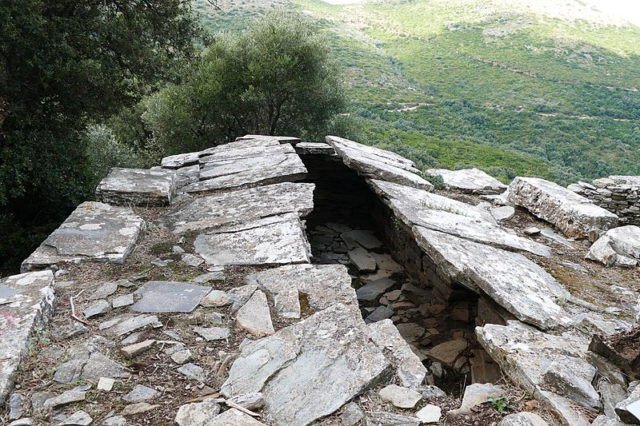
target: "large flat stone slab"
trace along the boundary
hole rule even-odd
[[[136,312],[154,313],[167,312],[181,313],[192,312],[199,304],[202,298],[211,291],[210,287],[201,286],[182,282],[160,281],[149,281],[133,293],[142,296],[130,309]]]
[[[577,238],[589,238],[594,241],[602,233],[618,225],[618,216],[592,203],[588,199],[554,183],[539,178],[525,177],[517,177],[511,183],[508,190],[508,200],[513,203],[526,209],[536,216],[554,225],[568,237]]]
[[[283,215],[269,217],[250,222],[216,229],[208,233],[199,235],[194,242],[195,251],[210,265],[278,265],[296,263],[308,263],[310,259],[310,247],[305,234],[304,227],[298,216],[292,213]]]
[[[287,182],[277,184],[216,194],[192,200],[186,204],[177,207],[160,219],[161,223],[165,225],[172,231],[179,234],[216,228],[285,213],[296,213],[304,217],[313,210],[313,193],[315,186],[309,183],[291,183]]]
[[[144,169],[112,168],[108,175],[98,185],[96,189],[96,200],[115,205],[160,206],[169,205],[175,196],[177,183],[175,171],[163,169]]]
[[[544,257],[550,256],[550,249],[546,246],[526,238],[520,237],[511,231],[497,225],[494,219],[490,217],[490,213],[473,206],[424,191],[378,181],[372,181],[371,185],[382,196],[384,201],[405,224],[410,228],[415,225],[452,235],[472,241],[514,251],[526,251]]]
[[[22,264],[22,270],[27,271],[57,264],[70,263],[95,262],[123,263],[134,247],[144,223],[143,219],[136,215],[130,207],[119,207],[97,202],[84,202],[75,209],[71,214]]]
[[[292,136],[282,136],[260,135],[256,135],[248,134],[243,136],[236,138],[236,141],[245,141],[249,140],[262,141],[275,141],[282,144],[286,144],[287,143],[296,146],[301,140],[300,138]]]
[[[520,320],[547,329],[566,325],[570,322],[565,311],[558,303],[570,298],[569,293],[546,271],[522,255],[476,243],[447,234],[417,226],[413,228],[418,244],[437,266],[439,274],[451,282],[459,283],[476,292],[486,294]]]
[[[288,144],[282,145],[278,144],[274,146],[268,146],[257,148],[242,148],[221,150],[215,151],[210,155],[200,158],[201,169],[200,174],[200,181],[186,186],[182,189],[188,193],[223,190],[227,189],[258,186],[288,181],[296,181],[306,177],[307,171],[304,165],[292,146]]]
[[[550,407],[564,424],[586,425],[590,423],[575,402],[567,396],[557,392],[571,392],[571,382],[590,385],[596,369],[584,359],[587,352],[589,342],[588,337],[572,332],[566,332],[560,335],[553,335],[536,330],[517,321],[509,321],[507,325],[489,324],[475,329],[479,341],[495,362],[499,364],[502,370],[510,379]],[[555,386],[551,385],[548,379],[551,371],[567,371],[566,383],[557,382]]]
[[[462,192],[476,194],[499,194],[503,192],[507,189],[507,185],[504,184],[483,171],[476,168],[457,170],[437,169],[429,169],[425,172],[431,176],[441,176],[446,188]]]
[[[22,358],[28,350],[31,334],[34,329],[44,326],[53,312],[55,299],[53,286],[54,278],[53,273],[49,270],[10,276],[0,282],[0,403],[4,403],[8,394],[13,388],[16,372]]]
[[[418,175],[421,172],[416,168],[413,162],[395,153],[334,136],[327,136],[326,139],[327,144],[331,145],[342,159],[345,165],[355,170],[361,175],[367,178],[383,180],[423,189],[428,190],[433,189],[433,185]]]
[[[247,284],[256,286],[269,294],[274,301],[276,315],[282,318],[300,318],[302,308],[300,302],[301,298],[309,305],[304,308],[316,311],[323,310],[336,303],[357,305],[355,290],[351,286],[351,278],[345,266],[341,265],[317,265],[302,264],[298,265],[289,265],[248,275],[245,279]]]
[[[317,313],[300,322],[280,330],[273,335],[245,345],[239,357],[232,365],[228,377],[221,390],[226,397],[262,391],[266,405],[263,412],[267,421],[276,424],[305,425],[334,412],[351,399],[365,390],[390,367],[381,350],[367,338],[367,329],[357,307],[338,304]]]

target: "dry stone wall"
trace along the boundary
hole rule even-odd
[[[607,178],[596,179],[591,184],[583,182],[575,184],[569,185],[569,189],[587,198],[599,206],[616,214],[620,219],[621,224],[634,225],[640,226],[640,176],[611,176]]]

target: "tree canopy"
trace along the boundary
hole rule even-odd
[[[340,77],[335,65],[331,60],[326,43],[304,18],[276,12],[258,21],[242,34],[219,34],[188,71],[183,83],[169,86],[145,99],[142,119],[167,154],[199,149],[231,140],[242,134],[290,134],[313,137],[322,132],[345,104]]]
[[[101,120],[128,105],[133,105],[159,82],[165,80],[177,80],[176,65],[193,55],[193,38],[197,31],[191,12],[191,2],[183,0],[13,0],[0,3],[0,155],[0,253],[21,258],[25,253],[15,253],[16,240],[27,239],[37,241],[43,236],[33,231],[39,227],[44,232],[63,217],[81,200],[87,197],[93,182],[86,150],[87,143],[83,133],[88,124]]]

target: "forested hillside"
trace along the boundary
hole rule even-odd
[[[362,126],[360,137],[370,144],[378,144],[410,156],[421,166],[439,165],[450,169],[477,165],[503,180],[517,175],[538,175],[563,183],[615,174],[640,174],[640,28],[614,20],[578,2],[539,2],[533,7],[519,1],[433,0],[370,2],[346,5],[331,5],[319,0],[304,0],[264,2],[238,1],[219,2],[219,9],[201,0],[195,3],[207,28],[213,31],[241,29],[252,18],[273,8],[284,7],[312,17],[329,37],[334,54],[342,67],[348,84],[349,113]]]

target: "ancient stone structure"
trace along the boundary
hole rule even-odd
[[[518,178],[508,187],[478,170],[431,171],[444,177],[445,190],[436,191],[411,161],[390,152],[329,135],[324,143],[303,142],[293,137],[248,135],[231,143],[167,158],[151,170],[115,169],[96,188],[97,202],[84,202],[23,264],[24,273],[0,281],[0,398],[7,406],[0,419],[5,424],[99,424],[108,425],[172,423],[184,425],[430,424],[449,419],[484,424],[586,425],[634,422],[634,404],[640,397],[631,361],[614,351],[617,334],[635,329],[639,253],[635,227],[616,228],[618,217],[574,193],[542,179]],[[488,398],[505,398],[516,405],[509,416],[484,408]],[[587,239],[602,236],[593,246]]]
[[[569,185],[567,188],[573,191],[592,201],[599,206],[617,215],[620,219],[621,224],[640,225],[640,176],[609,176],[609,177],[594,180],[591,184],[585,182]]]

